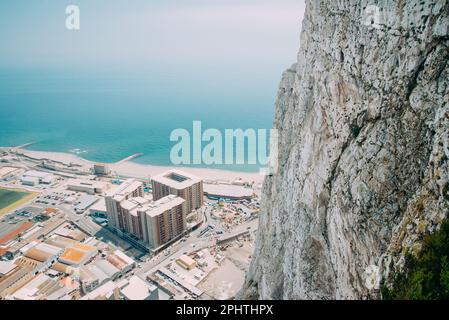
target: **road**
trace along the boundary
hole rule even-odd
[[[107,228],[101,226],[96,223],[85,213],[81,214],[77,214],[72,212],[68,210],[64,210],[66,213],[67,218],[79,228],[90,236],[92,236],[112,246],[113,248],[121,250],[128,254],[130,253],[126,252],[133,248],[133,252],[132,256],[136,256],[140,257],[145,254],[140,248],[136,248],[132,243],[122,238]]]
[[[174,244],[148,261],[141,264],[141,269],[135,273],[144,279],[147,274],[151,274],[161,267],[165,265],[170,261],[175,260],[187,252],[196,251],[214,245],[216,242],[216,236],[203,237],[199,237],[199,233],[207,227],[208,223],[200,228],[192,232],[185,242],[179,241]],[[257,219],[249,221],[237,226],[228,232],[225,232],[219,237],[222,238],[239,234],[245,231],[256,231],[258,226],[258,221]],[[165,255],[167,251],[170,254]]]

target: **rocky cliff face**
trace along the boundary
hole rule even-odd
[[[379,297],[378,290],[366,285],[367,267],[378,266],[383,279],[387,279],[392,270],[399,270],[404,252],[418,250],[424,234],[435,230],[449,211],[449,1],[435,0],[362,1],[358,0],[308,0],[301,36],[301,47],[296,64],[284,72],[279,90],[274,125],[279,131],[279,171],[264,182],[263,205],[255,255],[241,294],[241,298],[284,299],[354,299]]]

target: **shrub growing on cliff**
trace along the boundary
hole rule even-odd
[[[382,287],[382,295],[383,299],[418,299],[422,300],[435,299],[449,299],[449,220],[445,220],[442,224],[440,229],[431,235],[426,236],[422,249],[417,256],[407,255],[406,258],[405,273],[395,275],[392,289]]]

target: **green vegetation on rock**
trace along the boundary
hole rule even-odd
[[[449,299],[449,220],[445,220],[442,224],[440,229],[424,239],[422,250],[416,256],[409,253],[406,257],[405,272],[394,276],[392,288],[382,287],[382,299],[426,300],[441,300]]]

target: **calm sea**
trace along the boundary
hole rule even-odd
[[[192,121],[201,119],[203,128],[232,129],[240,128],[269,129],[272,123],[275,95],[279,78],[264,73],[244,76],[239,75],[239,70],[224,76],[211,70],[208,74],[157,72],[146,74],[106,73],[87,73],[33,70],[0,70],[0,146],[20,145],[32,141],[37,142],[28,149],[47,151],[71,152],[92,161],[115,162],[137,152],[144,154],[134,162],[157,165],[170,165],[170,150],[175,143],[169,140],[170,132],[178,127],[192,131]],[[245,165],[241,166],[213,166],[217,168],[240,171],[257,171],[259,166]]]

